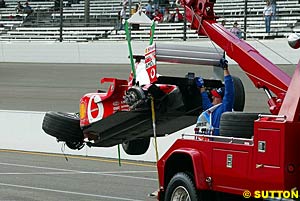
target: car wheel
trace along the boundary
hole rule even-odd
[[[239,77],[232,76],[234,87],[234,105],[233,107],[234,111],[243,111],[245,103],[245,92],[244,87],[242,82]]]
[[[254,113],[234,112],[226,112],[222,114],[220,122],[220,135],[223,136],[229,137],[246,138],[250,138],[253,136],[254,128],[254,122],[257,118],[258,120],[258,114],[260,113]]]
[[[64,141],[72,143],[75,142],[82,142],[83,140],[83,133],[80,127],[80,122],[79,117],[75,114],[66,113],[60,112],[47,112],[44,117],[42,125],[42,129],[48,134],[54,137],[55,137],[60,141]]]
[[[150,143],[150,138],[141,138],[143,139],[139,139],[128,141],[124,141],[122,144],[123,149],[127,154],[132,155],[140,155],[146,153],[147,149],[148,150]]]
[[[170,181],[167,187],[164,201],[198,201],[198,197],[196,187],[195,189],[195,185],[192,179],[188,174],[182,172],[178,172],[180,173],[175,174],[171,180]]]
[[[71,141],[67,142],[66,141],[66,146],[71,149],[76,150],[81,150],[84,146],[84,145],[83,141],[76,141],[78,142],[74,141],[70,142]]]

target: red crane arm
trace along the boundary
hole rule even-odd
[[[213,10],[214,1],[204,0],[181,0],[181,4],[185,7],[186,18],[191,24],[191,28],[197,30],[198,34],[207,36],[225,51],[228,56],[237,62],[254,84],[258,88],[265,88],[271,90],[277,97],[280,96],[282,97],[282,93],[286,93],[291,80],[290,76],[283,71],[263,56],[254,48],[243,40],[240,39],[234,35],[220,24],[216,23],[216,17]]]
[[[280,69],[266,58],[260,54],[257,50],[247,43],[234,35],[220,24],[216,23],[216,18],[214,14],[210,15],[208,14],[213,12],[213,10],[206,12],[211,9],[212,9],[211,5],[214,4],[204,0],[193,1],[200,5],[202,2],[202,9],[205,12],[201,12],[201,10],[193,9],[193,7],[189,7],[189,4],[185,4],[186,12],[186,17],[189,22],[191,22],[191,28],[197,30],[199,35],[205,35],[207,36],[225,51],[228,56],[237,62],[247,75],[252,81],[257,88],[265,87],[269,89],[277,95],[281,93],[286,92],[288,87],[291,80],[290,76]]]

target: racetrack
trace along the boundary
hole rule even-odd
[[[151,200],[147,195],[157,189],[158,185],[156,167],[154,163],[149,163],[130,161],[122,161],[120,167],[117,160],[101,158],[74,156],[68,156],[68,162],[63,155],[6,150],[0,150],[0,201],[68,201],[72,200],[77,201],[141,201]]]
[[[79,102],[82,95],[90,92],[94,92],[98,89],[106,90],[107,85],[100,86],[100,79],[104,77],[114,77],[127,80],[130,70],[129,64],[53,64],[31,63],[0,63],[0,92],[1,96],[0,103],[0,109],[5,110],[47,111],[55,111],[78,112]],[[246,92],[246,104],[245,111],[268,112],[266,100],[264,92],[255,88],[248,78],[238,66],[229,66],[231,74],[240,77],[243,82]],[[158,73],[162,75],[179,76],[184,76],[189,72],[195,72],[197,77],[198,75],[208,78],[212,76],[212,71],[210,67],[192,65],[170,64],[158,64]],[[295,66],[289,65],[285,65],[281,68],[289,74],[293,73]]]

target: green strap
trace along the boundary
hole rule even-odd
[[[149,45],[152,45],[153,43],[154,37],[155,27],[155,23],[153,20],[151,27],[151,32]]]
[[[118,144],[118,161],[120,167],[121,165],[121,161],[120,148],[120,144]]]
[[[129,54],[131,66],[131,69],[133,73],[133,84],[135,84],[136,77],[136,73],[133,59],[133,56],[131,44],[131,38],[129,28],[129,24],[127,20],[125,22],[125,29],[127,42],[128,44]]]

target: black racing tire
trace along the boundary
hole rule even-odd
[[[220,136],[232,137],[243,138],[249,138],[249,139],[253,136],[254,128],[254,121],[259,118],[258,117],[259,113],[254,113],[234,112],[226,112],[222,114],[220,122]]]
[[[232,76],[232,78],[234,86],[234,105],[233,107],[234,111],[242,111],[244,110],[245,102],[245,93],[244,86],[242,82],[239,77]]]
[[[165,195],[165,201],[172,201],[176,195],[181,196],[182,196],[180,200],[189,200],[186,198],[188,197],[191,199],[188,199],[191,201],[198,201],[199,198],[198,195],[194,182],[191,177],[187,174],[183,172],[177,172],[172,178],[168,184],[167,187]]]
[[[55,137],[60,141],[65,141],[70,143],[77,142],[82,142],[84,137],[83,138],[83,133],[80,127],[80,121],[78,116],[74,114],[65,113],[61,112],[54,112],[50,111],[45,114],[43,121],[42,128],[45,132],[51,136]]]
[[[82,141],[67,141],[66,144],[67,147],[74,150],[81,150],[84,146],[84,142]]]
[[[148,150],[150,143],[150,138],[143,138],[141,139],[137,139],[128,141],[124,141],[122,144],[123,149],[127,154],[132,155],[140,155],[146,153],[147,149]]]

